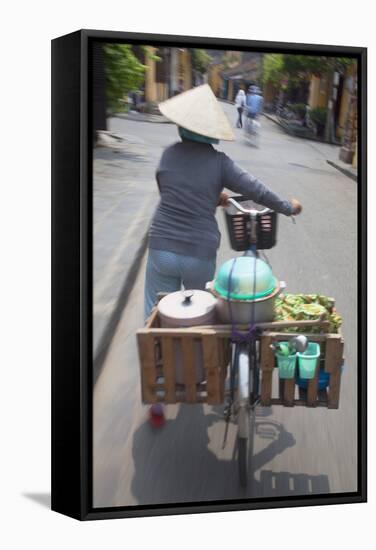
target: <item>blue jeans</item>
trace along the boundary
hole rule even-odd
[[[152,249],[149,249],[147,264],[146,269],[144,303],[144,313],[145,319],[149,316],[153,307],[156,302],[158,292],[164,292],[168,293],[180,290],[183,285],[185,289],[198,289],[204,290],[206,282],[211,281],[215,273],[215,258],[207,259],[208,260],[180,255],[172,252]]]

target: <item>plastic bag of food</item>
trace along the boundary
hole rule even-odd
[[[275,301],[275,321],[282,321],[307,320],[314,320],[320,317],[330,322],[330,332],[337,333],[342,323],[342,319],[335,309],[335,299],[317,294],[281,294]],[[284,329],[288,332],[304,332],[305,329],[294,328]],[[320,327],[312,327],[311,332],[320,332]]]

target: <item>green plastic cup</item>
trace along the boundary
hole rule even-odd
[[[306,350],[302,353],[297,353],[298,358],[299,374],[300,378],[305,379],[310,379],[314,378],[318,361],[320,356],[320,348],[319,343],[309,342]]]
[[[287,355],[280,352],[276,350],[275,355],[277,359],[277,364],[279,371],[279,377],[283,379],[292,379],[295,377],[296,363],[297,354],[295,353]],[[281,347],[288,346],[288,342],[280,342]]]

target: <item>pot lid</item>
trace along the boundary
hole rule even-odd
[[[158,310],[160,314],[166,318],[183,320],[199,318],[207,314],[215,308],[216,303],[216,299],[213,295],[206,291],[198,290],[185,290],[171,293],[161,299],[158,305]]]
[[[265,297],[273,293],[277,285],[277,280],[273,275],[270,266],[265,262],[259,258],[255,258],[250,256],[242,256],[230,260],[224,263],[219,270],[214,283],[214,290],[221,296],[228,299],[249,300]]]

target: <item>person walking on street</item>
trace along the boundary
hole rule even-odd
[[[209,85],[204,84],[165,101],[158,106],[162,114],[177,125],[181,140],[164,150],[155,175],[161,196],[149,229],[148,256],[146,270],[144,311],[145,319],[149,316],[156,301],[158,292],[173,292],[182,289],[205,289],[205,283],[213,279],[216,267],[216,257],[221,238],[215,215],[217,206],[227,204],[228,196],[223,190],[228,189],[287,216],[296,215],[303,209],[297,199],[283,200],[254,176],[246,172],[224,153],[212,146],[222,140],[233,141],[235,137],[229,121]]]
[[[256,86],[250,86],[246,98],[247,116],[252,119],[257,119],[263,108],[263,99],[261,94],[261,90]]]
[[[238,119],[236,125],[237,128],[241,128],[243,127],[242,120],[242,115],[246,102],[246,98],[244,90],[240,88],[235,98],[235,104],[237,109],[238,115]]]

